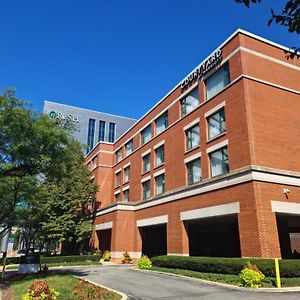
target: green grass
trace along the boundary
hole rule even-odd
[[[206,273],[199,272],[187,270],[177,269],[165,268],[153,266],[150,270],[180,275],[195,278],[216,282],[219,282],[238,286],[240,282],[239,276],[237,275],[226,274]],[[293,287],[300,286],[300,277],[295,277],[293,278],[281,278],[281,283],[282,287]],[[276,279],[272,277],[267,277],[264,282],[263,287],[275,287],[276,283]]]
[[[27,288],[29,287],[33,280],[40,279],[38,280],[44,279],[48,281],[50,288],[54,288],[56,290],[60,293],[59,300],[65,300],[70,298],[72,293],[72,288],[80,281],[72,275],[64,274],[57,274],[53,275],[43,274],[37,274],[35,275],[26,276],[23,280],[13,282],[11,285],[15,299],[16,300],[20,300],[23,295],[27,293]]]

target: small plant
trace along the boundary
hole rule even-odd
[[[131,263],[133,259],[132,258],[128,252],[126,251],[125,251],[122,256],[122,263],[125,264]]]
[[[110,261],[111,257],[111,252],[108,250],[106,250],[103,254],[103,260],[106,261]]]
[[[152,263],[150,259],[149,260],[148,256],[144,255],[143,254],[139,260],[138,260],[137,264],[139,269],[150,269],[152,267]]]
[[[249,264],[240,272],[239,276],[241,280],[241,285],[245,287],[257,288],[261,287],[262,283],[265,278],[264,274],[258,269],[256,265],[253,265]]]
[[[28,291],[26,294],[22,296],[22,300],[56,300],[59,295],[59,292],[58,292],[53,289],[49,288],[48,282],[45,280],[34,280],[28,289]]]
[[[102,253],[101,250],[97,249],[93,252],[93,255],[100,255],[100,257]]]
[[[42,266],[42,270],[46,273],[48,272],[49,268],[47,264],[45,264]]]

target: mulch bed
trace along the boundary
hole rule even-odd
[[[0,285],[0,299],[5,300],[11,300],[13,299],[13,295],[12,290],[9,286],[5,285]]]

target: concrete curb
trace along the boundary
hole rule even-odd
[[[120,295],[121,296],[122,296],[121,300],[128,300],[128,299],[127,295],[119,291],[117,291],[108,287],[104,286],[92,281],[82,277],[72,275],[75,277],[82,280],[82,279],[92,284],[106,289]],[[1,300],[1,297],[0,299]]]
[[[259,288],[255,289],[251,288],[241,287],[228,284],[217,282],[201,279],[170,273],[165,272],[150,270],[143,270],[135,268],[131,268],[132,271],[147,272],[157,273],[158,274],[172,277],[176,277],[189,280],[201,282],[211,285],[218,286],[232,290],[256,292],[277,293],[285,293],[296,292],[300,292],[300,287],[282,288],[279,289],[274,287],[275,288]]]

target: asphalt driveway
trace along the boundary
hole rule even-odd
[[[106,266],[104,267],[90,267],[68,268],[73,274],[111,288],[122,292],[126,294],[130,300],[159,300],[178,299],[182,300],[199,299],[228,300],[227,299],[240,300],[257,299],[255,300],[275,299],[300,299],[300,292],[274,292],[252,291],[247,291],[235,290],[219,286],[209,284],[196,280],[175,277],[163,274],[159,274],[150,272],[143,272],[132,270],[132,267],[122,266]]]

